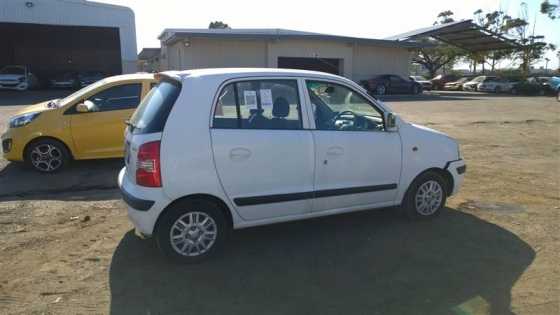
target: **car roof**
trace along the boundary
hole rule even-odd
[[[206,69],[197,69],[182,71],[166,71],[162,74],[178,79],[184,79],[188,77],[219,77],[224,80],[247,76],[285,76],[306,77],[310,77],[350,81],[346,78],[339,76],[327,73],[315,71],[291,69],[269,68],[208,68]]]

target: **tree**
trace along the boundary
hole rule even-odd
[[[474,12],[474,21],[481,27],[490,31],[495,34],[502,36],[505,34],[505,26],[511,18],[510,16],[499,10],[484,14],[482,10],[480,9]],[[502,50],[493,50],[482,53],[471,54],[473,62],[486,63],[491,66],[491,71],[494,71],[497,64],[502,60],[511,58],[513,51],[500,49]]]
[[[465,53],[460,49],[433,39],[426,38],[420,41],[429,47],[418,49],[412,59],[412,61],[423,66],[428,71],[430,76],[434,77],[439,70],[446,66],[451,66]],[[438,25],[453,22],[453,12],[448,10],[439,13],[433,25]]]
[[[541,4],[540,9],[540,13],[548,15],[549,18],[553,19],[560,18],[560,1],[556,1],[559,3],[557,4],[553,4],[548,0],[544,0]]]
[[[208,28],[211,29],[230,29],[229,25],[220,21],[215,21],[210,23]]]
[[[520,68],[524,76],[528,76],[531,65],[542,58],[546,51],[556,49],[553,44],[547,44],[544,40],[544,36],[540,35],[535,35],[534,28],[531,31],[530,26],[527,18],[528,16],[526,3],[522,3],[521,17],[508,19],[504,26],[505,33],[514,38],[521,47],[512,54],[514,58],[520,61]]]

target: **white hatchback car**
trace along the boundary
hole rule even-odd
[[[128,215],[140,236],[154,236],[160,249],[170,257],[183,262],[197,261],[215,252],[224,242],[229,230],[267,224],[390,206],[401,206],[410,218],[426,218],[435,216],[445,204],[447,197],[457,192],[463,181],[466,166],[460,154],[457,142],[440,132],[405,122],[392,113],[385,104],[372,98],[359,85],[345,78],[324,73],[296,70],[246,69],[208,69],[179,72],[165,72],[158,75],[159,83],[144,99],[132,117],[126,132],[125,166],[119,175],[119,185],[128,208]]]

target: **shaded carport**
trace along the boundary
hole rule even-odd
[[[119,28],[111,27],[70,26],[24,23],[2,23],[0,25],[0,34],[2,34],[2,49],[0,49],[0,67],[7,65],[23,65],[29,67],[40,79],[44,80],[57,73],[71,71],[100,71],[108,75],[118,74],[122,73],[121,52]]]
[[[475,52],[495,50],[506,50],[519,48],[521,46],[513,40],[478,25],[469,19],[461,21],[447,23],[419,29],[389,37],[388,40],[405,41],[413,41],[425,38],[432,38],[442,42],[465,50],[471,52]]]

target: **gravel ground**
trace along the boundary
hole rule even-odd
[[[384,99],[406,120],[446,132],[460,141],[468,167],[465,183],[461,192],[448,201],[448,206],[437,219],[423,222],[408,222],[392,208],[235,231],[224,253],[205,263],[193,266],[175,266],[164,261],[151,241],[142,241],[134,237],[116,186],[116,173],[122,164],[120,160],[77,162],[69,169],[56,175],[41,175],[0,158],[0,314],[63,314],[98,313],[127,314],[488,314],[559,314],[560,253],[558,231],[560,220],[560,104],[552,97],[514,97],[452,92],[410,97],[389,96]],[[7,119],[22,105],[63,94],[64,91],[24,93],[0,92],[0,131],[6,127]]]

